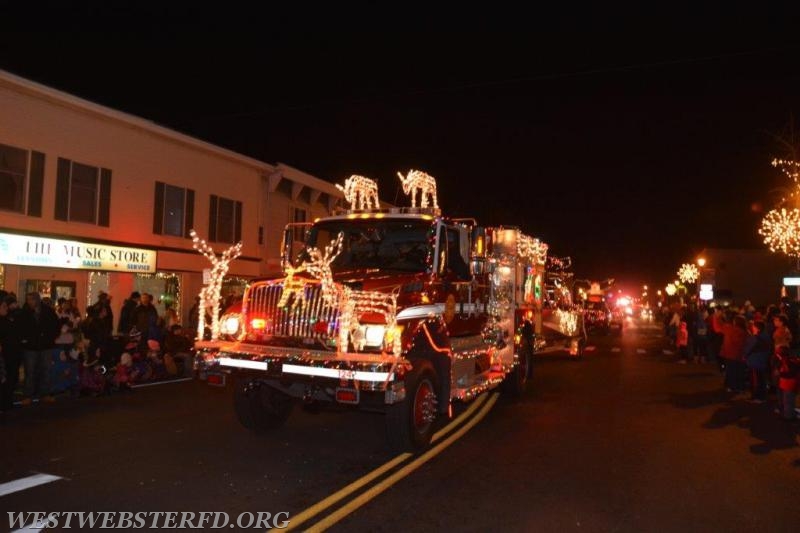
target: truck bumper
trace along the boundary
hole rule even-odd
[[[336,386],[347,386],[366,391],[397,391],[396,383],[401,381],[405,372],[411,368],[411,364],[404,358],[391,355],[367,353],[344,353],[289,347],[257,345],[238,342],[212,341],[196,342],[197,361],[201,371],[241,371],[279,380],[283,382],[298,381]],[[391,398],[387,394],[387,403],[394,403]]]

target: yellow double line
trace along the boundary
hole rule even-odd
[[[433,435],[432,442],[436,443],[474,413],[478,411],[465,425],[390,476],[370,488],[350,501],[345,505],[305,530],[318,533],[326,530],[373,499],[429,461],[460,438],[486,416],[497,400],[497,393],[489,395],[485,394],[476,399],[465,411],[444,428]],[[287,531],[296,530],[303,524],[412,457],[412,453],[403,453],[345,487],[291,518]]]

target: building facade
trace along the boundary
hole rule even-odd
[[[95,301],[101,290],[111,296],[115,318],[124,300],[134,291],[153,293],[160,313],[171,305],[185,323],[196,294],[200,291],[208,261],[194,250],[189,233],[192,228],[218,252],[242,240],[243,255],[232,264],[225,293],[241,292],[247,279],[279,272],[280,242],[286,223],[308,221],[331,211],[341,196],[334,185],[283,164],[274,165],[259,161],[129,115],[0,71],[0,283],[5,290],[22,294],[34,291],[51,298],[75,297],[82,308]]]

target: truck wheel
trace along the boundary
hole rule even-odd
[[[239,421],[245,428],[258,433],[265,432],[282,426],[288,418],[293,406],[291,397],[265,384],[254,381],[236,382],[234,393],[234,407]]]
[[[532,354],[529,347],[524,347],[521,352],[519,358],[518,363],[510,373],[506,377],[503,383],[504,392],[513,398],[519,398],[525,391],[529,376],[531,375],[532,363]]]
[[[414,367],[405,379],[405,387],[406,395],[403,401],[389,406],[386,412],[386,420],[387,438],[390,446],[393,450],[414,452],[422,450],[428,447],[434,432],[437,413],[437,397],[438,383],[432,364],[427,360],[419,359],[414,361]]]

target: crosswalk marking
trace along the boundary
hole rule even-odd
[[[64,478],[48,474],[39,473],[34,475],[12,481],[6,483],[0,484],[0,497],[17,492],[29,489],[34,487],[52,482]]]
[[[647,350],[639,348],[637,350],[636,348],[636,353],[639,354],[645,354]]]
[[[621,351],[621,348],[617,347],[613,347],[611,350],[611,352],[616,353]]]

